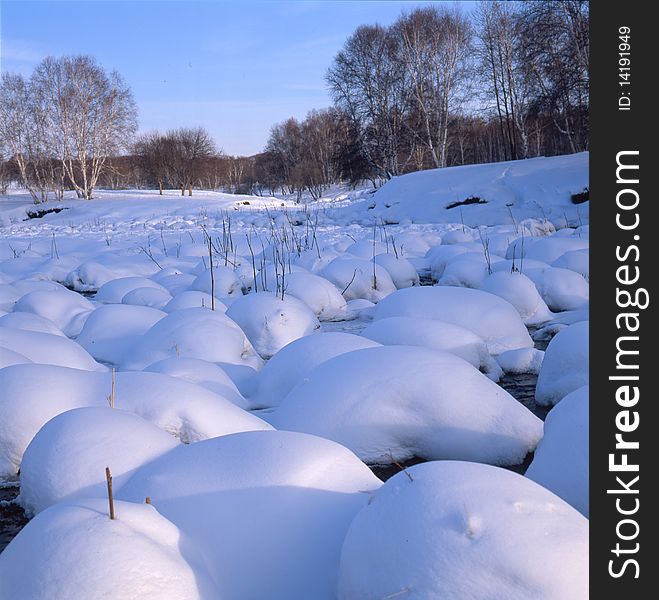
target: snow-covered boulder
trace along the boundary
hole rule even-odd
[[[397,290],[388,272],[382,267],[368,260],[341,256],[333,260],[319,273],[334,284],[342,293],[346,300],[359,299],[366,299],[376,303]]]
[[[587,384],[589,379],[589,321],[582,321],[569,326],[558,332],[548,345],[537,382],[535,397],[537,403],[544,406],[550,406],[556,404],[569,393]]]
[[[327,332],[303,337],[287,345],[274,355],[265,365],[258,375],[257,389],[249,398],[253,407],[257,408],[278,406],[288,393],[300,382],[304,380],[315,367],[333,357],[359,349],[378,346],[378,343],[353,334],[338,332]]]
[[[544,435],[534,454],[534,459],[524,475],[558,495],[588,518],[589,512],[589,387],[584,386],[565,396],[548,414],[544,424]]]
[[[429,265],[432,278],[437,281],[441,278],[447,265],[451,260],[460,255],[472,251],[464,246],[456,245],[438,245],[430,248],[426,254],[425,257]]]
[[[477,253],[469,252],[457,256],[449,261],[446,265],[442,275],[438,281],[439,285],[463,287],[478,289],[481,285],[488,273],[488,265],[483,253]]]
[[[163,374],[202,386],[230,401],[234,404],[244,409],[248,408],[248,402],[243,398],[235,384],[222,367],[210,362],[192,358],[179,358],[173,357],[155,363],[147,367],[144,371]]]
[[[116,493],[130,476],[139,468],[179,445],[179,441],[158,427],[134,414],[107,407],[87,407],[70,410],[60,414],[49,421],[40,429],[25,451],[21,465],[19,503],[29,515],[33,515],[58,502],[89,497],[103,498],[107,495],[105,467],[110,466],[113,478],[113,488]]]
[[[158,512],[177,525],[204,557],[206,567],[213,575],[220,592],[217,597],[237,600],[259,598],[278,599],[305,598],[321,600],[334,598],[341,545],[349,525],[357,511],[368,503],[369,495],[382,484],[350,451],[330,441],[298,433],[271,431],[236,434],[180,447],[140,470],[121,490],[120,497],[138,502],[149,494]]]
[[[67,274],[64,280],[66,286],[80,292],[94,292],[110,281],[117,278],[119,276],[105,266],[93,261],[88,261],[81,264]]]
[[[0,369],[17,364],[21,364],[32,363],[32,361],[22,354],[13,350],[9,349],[5,347],[0,347]]]
[[[311,334],[321,327],[318,320],[310,308],[303,302],[292,296],[281,298],[269,293],[260,292],[242,296],[233,302],[227,310],[226,315],[240,326],[251,343],[262,358],[268,359],[289,343],[304,336]]]
[[[33,331],[55,335],[64,336],[64,333],[50,320],[37,314],[25,312],[12,312],[0,316],[0,328],[4,327],[8,327],[22,330]]]
[[[100,306],[90,314],[76,340],[87,352],[97,360],[114,364],[120,364],[124,358],[140,340],[143,335],[167,314],[152,307],[140,306],[131,306],[124,304],[107,304]]]
[[[498,355],[496,360],[503,371],[508,374],[539,374],[544,357],[544,352],[534,348],[522,348],[524,349],[511,350]]]
[[[159,321],[144,334],[141,339],[126,356],[123,362],[124,368],[141,369],[155,362],[172,357],[183,357],[196,358],[212,362],[222,362],[249,366],[258,370],[262,365],[262,361],[241,329],[235,322],[220,311],[213,311],[208,308],[188,308],[173,312]]]
[[[109,281],[100,287],[94,298],[95,301],[103,303],[120,304],[124,296],[132,291],[140,288],[151,287],[167,294],[167,290],[162,286],[154,281],[145,277],[131,276],[129,277],[123,277]]]
[[[429,459],[457,459],[506,465],[520,463],[536,446],[542,435],[542,422],[505,391],[464,360],[446,352],[411,346],[385,346],[358,350],[337,356],[319,365],[285,397],[281,405],[267,419],[279,429],[307,432],[334,440],[349,448],[367,463],[386,464],[418,457]]]
[[[506,300],[516,308],[526,326],[537,326],[550,320],[554,316],[541,296],[532,280],[522,273],[516,272],[499,271],[491,274],[484,278],[480,285],[480,289],[498,296]]]
[[[447,351],[465,360],[486,374],[495,381],[499,379],[502,373],[496,362],[491,356],[484,341],[472,331],[455,324],[435,319],[428,319],[402,316],[404,317],[392,317],[375,320],[362,331],[361,335],[384,345],[397,345],[420,346],[431,349]]]
[[[339,600],[386,598],[439,599],[493,598],[511,600],[548,600],[588,598],[588,520],[552,493],[518,474],[496,467],[464,462],[442,461],[414,466],[388,480],[355,518],[348,532],[342,549],[338,591]]]
[[[214,265],[212,279],[210,269],[200,272],[190,286],[190,290],[199,291],[209,294],[214,293],[215,296],[219,298],[238,297],[242,295],[242,285],[240,280],[234,270],[229,267],[221,265]]]
[[[286,275],[285,280],[285,296],[292,296],[304,302],[314,313],[319,321],[331,321],[345,316],[346,301],[334,284],[320,276],[304,272],[294,272]]]
[[[484,340],[490,353],[495,355],[508,350],[533,346],[533,342],[517,311],[510,303],[495,295],[484,291],[466,288],[443,286],[427,286],[399,290],[379,303],[375,311],[375,319],[402,316],[442,320],[461,326],[473,332]]]
[[[25,449],[42,426],[60,413],[76,408],[88,406],[108,406],[111,389],[111,377],[109,373],[98,373],[47,365],[19,364],[0,370],[0,388],[4,391],[0,398],[0,476],[14,476],[20,465]],[[157,373],[141,372],[117,372],[115,376],[115,407],[135,413],[186,443],[247,430],[271,429],[269,425],[254,415],[246,412],[228,400],[199,385]]]
[[[37,515],[18,535],[0,555],[0,600],[72,600],[76,599],[95,600],[113,597],[129,600],[209,600],[221,597],[208,575],[200,565],[191,566],[182,555],[181,548],[184,542],[180,531],[150,505],[115,501],[116,520],[109,520],[106,500],[90,499],[72,504],[64,503],[56,505]]]
[[[36,290],[25,294],[14,304],[14,312],[24,312],[33,313],[48,319],[54,323],[66,336],[75,336],[80,332],[85,320],[94,308],[93,304],[81,295],[60,286],[56,289],[50,290]]]
[[[535,284],[538,291],[550,309],[556,312],[560,311],[575,310],[586,307],[589,299],[589,285],[582,275],[574,271],[562,268],[550,267],[541,270],[529,269],[524,271]]]
[[[23,355],[33,362],[37,363],[54,365],[90,371],[107,371],[106,367],[100,364],[83,348],[75,342],[61,335],[4,327],[0,327],[0,349],[11,350]]]
[[[376,255],[375,260],[376,264],[384,268],[389,274],[396,288],[400,289],[419,285],[419,276],[415,268],[410,261],[402,257],[396,257],[394,254],[386,253]]]
[[[191,290],[187,290],[177,294],[161,309],[168,313],[187,308],[211,308],[213,304],[211,295],[205,292]],[[215,311],[220,312],[226,312],[226,306],[216,296],[214,304]]]
[[[157,288],[149,287],[142,287],[129,291],[122,299],[121,304],[148,307],[152,307],[158,309],[162,309],[172,298],[170,293]]]

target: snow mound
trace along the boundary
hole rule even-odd
[[[417,346],[449,352],[465,360],[486,374],[496,382],[501,377],[501,371],[496,362],[490,355],[484,341],[477,335],[471,331],[458,325],[439,320],[410,317],[390,317],[377,320],[369,324],[360,335],[384,345],[400,345]]]
[[[149,287],[140,287],[132,290],[122,297],[122,304],[138,306],[151,307],[158,309],[162,309],[172,298],[170,293],[157,288]]]
[[[382,267],[368,260],[341,256],[333,260],[321,271],[321,275],[330,281],[339,289],[346,300],[365,299],[376,303],[395,291],[396,287],[387,271]]]
[[[270,293],[253,293],[236,299],[227,310],[226,315],[240,326],[251,343],[262,358],[268,359],[286,345],[295,340],[310,334],[319,329],[320,325],[312,310],[303,302],[293,297],[286,297],[282,299]]]
[[[480,289],[498,296],[512,304],[517,310],[526,326],[537,326],[552,319],[553,315],[538,291],[532,280],[522,273],[499,271],[489,275],[482,281]]]
[[[85,406],[106,404],[104,395],[97,395],[99,378],[110,380],[108,376],[58,366],[30,364],[10,366],[0,370],[0,388],[3,392],[0,396],[0,476],[13,476],[18,472],[25,449],[42,426],[52,418],[65,411]]]
[[[179,548],[182,542],[181,532],[151,506],[115,501],[116,520],[109,520],[106,500],[90,500],[70,504],[58,504],[39,514],[27,525],[0,555],[0,600],[28,599],[33,600],[94,600],[115,597],[125,600],[208,600],[219,597],[216,588],[202,568],[193,569],[181,555]]]
[[[13,312],[0,316],[0,328],[4,327],[8,327],[16,329],[40,332],[55,335],[64,336],[64,334],[53,322],[48,319],[32,313],[22,312]]]
[[[0,476],[16,474],[25,449],[42,426],[54,417],[65,411],[86,406],[108,406],[108,398],[111,393],[111,377],[109,373],[97,373],[48,365],[21,364],[8,367],[0,371],[0,386],[3,391],[0,401]],[[254,415],[247,413],[226,399],[201,386],[158,373],[140,372],[118,372],[115,376],[115,407],[138,415],[186,443],[242,431],[272,429],[269,425]]]
[[[242,285],[234,270],[225,266],[214,266],[212,280],[210,269],[202,271],[190,285],[190,290],[204,292],[210,295],[214,290],[214,295],[220,298],[237,297],[242,295]]]
[[[86,318],[94,308],[93,304],[82,296],[61,286],[58,290],[35,290],[24,295],[15,303],[14,312],[24,312],[33,313],[48,319],[54,323],[66,336],[74,336],[79,333]]]
[[[226,372],[218,365],[203,360],[190,358],[169,358],[150,365],[145,371],[163,374],[196,384],[200,385],[230,401],[234,404],[244,409],[248,408],[248,402],[243,398],[235,384]]]
[[[399,290],[378,304],[375,313],[375,320],[391,317],[403,316],[441,320],[461,326],[473,332],[485,341],[489,352],[495,355],[508,350],[533,346],[533,342],[528,333],[516,309],[508,302],[499,297],[484,291],[466,288],[443,286],[426,286]]]
[[[247,365],[257,369],[261,367],[262,362],[240,327],[232,320],[219,311],[213,311],[208,308],[190,308],[175,311],[159,321],[144,334],[141,339],[125,357],[123,364],[126,369],[142,369],[151,364],[172,357],[196,358],[212,362],[223,362],[241,365]]]
[[[545,406],[550,406],[556,404],[569,393],[587,384],[589,379],[589,321],[582,321],[569,326],[558,332],[548,345],[539,375],[536,388],[535,399],[538,404]]]
[[[478,289],[489,272],[487,262],[482,253],[467,252],[459,255],[447,262],[441,277],[438,279],[438,284],[444,286],[451,286],[464,287]],[[493,261],[495,256],[491,256]]]
[[[66,286],[80,292],[94,292],[110,281],[117,278],[117,274],[112,271],[105,266],[93,261],[88,261],[80,265],[66,275],[64,282]]]
[[[187,290],[177,294],[164,306],[162,310],[168,313],[187,308],[211,308],[212,304],[212,299],[211,295],[200,291]],[[215,311],[220,312],[226,312],[226,307],[216,296],[215,301]]]
[[[507,351],[497,356],[496,360],[503,371],[510,374],[522,374],[529,373],[539,375],[545,352],[534,348],[523,348],[523,349]]]
[[[121,277],[110,281],[101,286],[93,299],[98,302],[112,304],[120,304],[124,296],[130,292],[137,289],[148,287],[156,289],[168,294],[167,290],[162,286],[150,279],[143,277],[132,276],[128,277]]]
[[[304,380],[315,367],[333,357],[355,350],[378,346],[378,343],[353,334],[338,332],[325,332],[301,338],[285,346],[267,362],[258,375],[258,386],[255,392],[249,398],[253,407],[257,408],[278,406],[289,392],[300,382]]]
[[[285,295],[294,297],[305,303],[314,313],[319,321],[331,321],[345,316],[346,301],[334,284],[320,276],[304,272],[293,272],[285,276]]]
[[[589,286],[583,276],[569,269],[550,267],[541,270],[529,269],[524,271],[534,282],[539,292],[550,309],[556,312],[581,309],[589,302]]]
[[[522,476],[500,468],[463,462],[443,461],[414,466],[388,480],[365,508],[360,511],[350,527],[342,549],[338,593],[338,599],[408,598],[418,600],[433,598],[497,598],[509,600],[550,600],[588,597],[588,521],[558,497]]]
[[[34,331],[4,327],[0,327],[0,349],[8,349],[23,355],[33,362],[67,367],[89,371],[107,371],[106,367],[96,362],[92,356],[77,343],[61,335],[56,335]]]
[[[13,350],[0,346],[0,369],[17,364],[23,364],[32,363],[32,361],[22,354]]]
[[[123,304],[107,304],[100,306],[90,314],[76,340],[83,348],[97,360],[114,364],[119,364],[147,331],[167,314],[157,309],[144,306],[130,306]]]
[[[179,445],[177,440],[154,425],[131,413],[107,407],[87,407],[67,411],[53,418],[42,427],[27,447],[22,460],[20,475],[21,492],[18,500],[29,515],[33,515],[58,502],[88,497],[103,498],[107,496],[105,467],[110,466],[113,478],[113,487],[115,494],[137,469]]]
[[[576,220],[580,214],[587,212],[587,204],[579,207],[571,203],[571,195],[588,187],[588,152],[578,154],[486,164],[461,166],[421,171],[393,178],[374,195],[375,207],[369,213],[370,219],[381,219],[388,223],[398,222],[431,223],[463,223],[468,226],[494,225],[511,222],[510,210],[517,221],[531,217],[544,217],[565,224],[565,219]],[[486,203],[448,207],[475,197]]]
[[[376,264],[385,269],[389,274],[396,288],[400,289],[419,285],[419,276],[415,268],[409,260],[401,257],[397,257],[393,254],[385,253],[376,255],[375,260]]]
[[[587,517],[589,513],[589,387],[584,386],[568,394],[548,414],[544,424],[544,436],[536,450],[533,461],[525,473],[527,477],[555,493]]]
[[[536,446],[542,435],[542,422],[510,395],[464,360],[445,352],[410,346],[384,346],[353,351],[333,358],[319,365],[285,397],[281,405],[268,419],[277,429],[306,432],[334,440],[349,448],[367,463],[386,464],[413,458],[470,460],[495,464],[518,464]]]
[[[213,574],[222,598],[242,599],[261,598],[273,599],[310,598],[321,600],[334,598],[340,551],[345,533],[355,514],[368,502],[369,494],[382,484],[351,452],[333,442],[312,436],[289,432],[270,431],[235,434],[180,447],[140,470],[123,488],[120,494],[122,498],[138,501],[149,495],[158,511],[178,526],[187,537],[190,544],[181,546],[183,553],[191,545],[203,554],[208,571]]]

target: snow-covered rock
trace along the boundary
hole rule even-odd
[[[33,313],[48,319],[54,323],[66,336],[75,336],[80,332],[85,320],[94,308],[93,304],[82,296],[59,285],[59,288],[51,290],[37,290],[27,293],[18,299],[14,307],[14,312],[24,312]]]
[[[235,322],[220,311],[213,311],[208,308],[188,308],[173,312],[159,321],[145,333],[137,344],[126,356],[123,362],[124,368],[141,369],[155,362],[172,357],[183,357],[196,358],[212,362],[222,362],[249,366],[257,369],[261,367],[262,361],[241,329]]]
[[[532,280],[522,273],[514,272],[499,271],[491,274],[484,278],[480,286],[481,290],[494,294],[506,300],[514,306],[527,326],[537,326],[550,320],[553,316],[547,305],[541,296]]]
[[[355,518],[348,532],[342,549],[338,591],[339,600],[386,598],[407,598],[418,600],[433,598],[494,598],[510,600],[549,600],[587,598],[588,594],[588,520],[555,495],[520,475],[500,468],[464,462],[442,461],[414,466],[388,480]]]
[[[384,345],[397,345],[420,346],[431,349],[447,351],[465,360],[486,374],[495,381],[499,379],[502,373],[496,362],[491,356],[484,341],[472,331],[455,324],[435,319],[428,319],[402,316],[385,318],[374,321],[363,330],[361,335]]]
[[[285,296],[292,296],[304,302],[314,313],[319,321],[330,321],[345,316],[346,301],[334,284],[320,276],[304,272],[293,272],[285,276]]]
[[[131,306],[124,304],[108,304],[100,306],[90,314],[76,340],[87,352],[97,360],[114,364],[120,364],[126,356],[152,326],[166,316],[165,312],[146,306]]]
[[[273,294],[260,292],[242,296],[233,302],[227,310],[226,315],[240,326],[251,343],[262,358],[268,359],[289,343],[304,336],[311,334],[320,327],[318,320],[310,308],[303,302],[297,298],[285,296],[283,300]]]
[[[106,367],[96,362],[90,354],[77,343],[61,335],[40,332],[6,327],[0,327],[0,349],[8,349],[23,355],[33,362],[37,363],[54,365],[90,371],[107,371]]]
[[[242,295],[242,285],[239,278],[233,269],[226,266],[214,264],[212,279],[210,269],[200,272],[190,286],[191,290],[204,292],[208,294],[213,294],[219,298],[238,297]],[[207,261],[204,266],[208,264]]]
[[[200,565],[191,566],[182,555],[181,548],[185,541],[176,527],[149,505],[115,501],[116,520],[108,518],[107,500],[90,500],[56,505],[35,516],[0,555],[0,600],[73,600],[77,599],[94,600],[113,597],[129,600],[210,600],[220,597],[208,575]]]
[[[122,485],[137,469],[179,445],[178,440],[154,425],[134,414],[107,407],[87,407],[70,410],[60,414],[49,421],[39,430],[26,449],[21,463],[20,480],[21,492],[18,500],[29,515],[33,515],[58,502],[89,497],[105,498],[107,494],[105,471],[106,466],[111,467],[114,493],[118,492]]]
[[[4,391],[0,398],[0,476],[14,476],[19,468],[25,449],[42,426],[60,413],[76,408],[88,406],[108,406],[111,389],[111,375],[48,365],[20,364],[0,369],[0,388]],[[157,373],[143,372],[116,372],[115,377],[115,407],[135,413],[186,443],[242,431],[268,429],[272,428],[261,419],[241,409],[229,400],[199,385]]]
[[[349,448],[367,463],[386,464],[418,457],[429,459],[457,459],[506,465],[521,463],[527,453],[533,450],[542,436],[542,422],[510,395],[464,360],[446,352],[411,346],[384,346],[359,350],[337,356],[319,365],[285,397],[281,405],[267,419],[279,429],[307,432],[334,440]]]
[[[205,292],[191,290],[187,290],[177,294],[161,309],[168,313],[187,308],[211,308],[213,304],[211,295]],[[226,312],[226,306],[215,296],[214,309],[218,312]]]
[[[297,598],[334,599],[341,546],[347,529],[358,510],[367,504],[370,494],[382,484],[349,450],[330,441],[297,433],[272,431],[235,434],[180,447],[140,470],[121,490],[120,497],[138,502],[149,495],[159,513],[175,523],[204,557],[207,570],[213,574],[222,598],[242,599],[265,598],[275,600]]]
[[[145,277],[132,276],[130,277],[121,277],[110,281],[101,286],[94,297],[94,301],[105,303],[120,304],[124,296],[134,290],[141,288],[150,287],[158,290],[168,295],[167,290],[162,286],[154,281]]]
[[[527,373],[539,375],[545,352],[534,348],[524,348],[517,350],[511,350],[503,353],[497,356],[496,360],[503,371],[510,374],[522,374]]]
[[[341,256],[333,260],[321,271],[321,275],[333,283],[342,293],[346,300],[359,299],[366,299],[376,303],[397,290],[389,273],[382,267],[368,260]]]
[[[537,382],[535,397],[537,403],[544,406],[550,406],[556,404],[569,393],[587,384],[589,379],[589,321],[582,321],[569,326],[558,332],[548,345]]]
[[[157,288],[149,287],[140,287],[132,290],[123,296],[121,304],[148,307],[152,307],[158,309],[162,309],[172,298],[170,293]]]
[[[145,371],[163,374],[196,384],[200,385],[230,401],[234,404],[244,409],[248,408],[248,403],[241,394],[233,381],[221,367],[213,363],[199,359],[174,357],[162,360],[147,367]]]
[[[495,295],[479,290],[465,288],[444,286],[418,287],[399,290],[379,303],[375,311],[375,319],[379,319],[397,316],[404,316],[442,320],[461,326],[473,332],[484,340],[490,353],[495,355],[508,350],[533,346],[533,342],[528,333],[517,311],[510,303]]]
[[[534,454],[534,459],[524,475],[558,495],[588,518],[589,512],[589,388],[585,385],[565,396],[548,414],[544,424],[544,435]]]
[[[376,264],[384,268],[389,274],[396,288],[400,289],[419,285],[419,276],[415,268],[410,261],[402,257],[396,257],[394,254],[386,253],[376,255],[375,260]]]
[[[257,408],[278,406],[285,397],[298,383],[302,381],[320,364],[336,356],[359,349],[378,346],[378,343],[353,334],[338,332],[328,332],[303,337],[287,345],[274,355],[265,365],[258,375],[258,387],[249,399],[253,407]]]

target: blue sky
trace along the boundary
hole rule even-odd
[[[252,154],[263,149],[271,125],[292,116],[302,118],[311,108],[322,108],[330,104],[324,81],[325,72],[346,38],[359,24],[372,23],[390,24],[404,10],[431,2],[369,1],[291,1],[287,2],[196,0],[86,0],[68,1],[0,0],[0,70],[27,73],[46,55],[87,54],[94,55],[105,68],[119,70],[131,87],[140,110],[141,131],[202,124],[211,132],[220,147],[229,154]]]

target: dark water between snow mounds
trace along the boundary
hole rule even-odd
[[[19,489],[18,485],[9,485],[0,483],[0,553],[27,523],[28,521],[22,508],[17,503],[13,502],[19,493]]]

